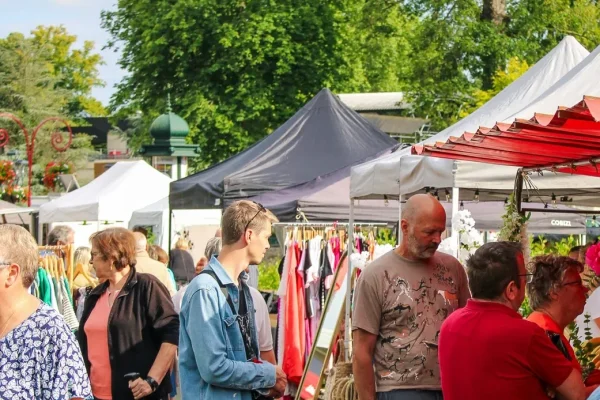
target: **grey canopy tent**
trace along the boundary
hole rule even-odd
[[[191,209],[222,208],[224,203],[238,199],[246,198],[308,182],[320,176],[354,165],[398,144],[398,143],[345,105],[327,89],[323,89],[286,122],[267,137],[240,153],[203,171],[171,183],[170,194],[170,204],[172,209]]]
[[[300,210],[309,221],[348,221],[350,213],[350,168],[345,168],[300,185],[252,197],[251,200],[258,202],[275,213],[281,222],[293,222]],[[530,233],[565,234],[586,234],[586,216],[579,214],[569,213],[570,208],[563,205],[556,205],[557,209],[565,209],[565,213],[552,214],[540,212],[532,213],[527,229]],[[399,208],[397,199],[388,199],[387,201],[375,200],[356,200],[354,208],[355,221],[397,223],[399,219]],[[471,212],[476,224],[476,229],[483,231],[499,231],[504,223],[501,217],[505,212],[504,201],[462,201],[464,208]],[[444,195],[441,191],[440,198],[446,211],[448,228],[451,226],[452,212],[452,203],[443,200]],[[528,206],[543,208],[542,204],[528,203]]]

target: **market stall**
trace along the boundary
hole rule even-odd
[[[308,182],[320,176],[354,165],[395,146],[397,142],[346,106],[328,89],[323,89],[286,122],[268,136],[242,152],[205,170],[171,183],[170,204],[172,209],[192,209],[223,208],[228,201],[246,198]]]
[[[159,172],[143,161],[118,162],[104,173],[83,187],[42,205],[39,210],[41,223],[80,221],[129,221],[133,212],[168,196],[170,178]]]

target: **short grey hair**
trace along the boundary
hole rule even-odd
[[[222,245],[222,241],[220,237],[213,237],[207,242],[204,254],[205,254],[206,258],[210,261],[210,260],[214,254],[216,256],[220,253]]]
[[[133,235],[135,239],[135,251],[137,252],[146,251],[147,249],[147,239],[145,235],[143,233],[135,231],[134,233],[133,231]]]
[[[91,249],[88,247],[81,246],[83,247],[79,247],[75,250],[74,255],[75,264],[83,264],[81,265],[86,266],[90,263],[91,259]]]
[[[547,255],[535,257],[530,263],[530,272],[533,276],[532,282],[527,284],[527,289],[530,305],[532,310],[536,311],[545,306],[551,302],[551,293],[559,290],[562,285],[566,272],[572,268],[580,274],[583,270],[584,266],[578,261],[565,256]]]
[[[47,239],[47,244],[52,246],[57,245],[59,241],[66,243],[68,242],[68,237],[70,234],[74,234],[74,230],[70,227],[65,225],[58,225],[53,228],[49,233]]]
[[[4,265],[17,264],[20,268],[21,279],[23,284],[27,289],[32,284],[37,274],[39,266],[39,251],[37,243],[30,233],[22,227],[11,224],[2,224],[0,227],[0,263]]]

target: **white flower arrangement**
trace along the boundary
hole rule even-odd
[[[453,217],[453,226],[455,226],[459,236],[458,245],[458,249],[456,249],[457,245],[456,241],[451,236],[443,240],[438,248],[438,251],[452,255],[457,254],[460,262],[464,264],[469,256],[473,254],[483,243],[484,239],[480,232],[475,227],[475,221],[472,217],[470,211],[466,210],[461,210]]]

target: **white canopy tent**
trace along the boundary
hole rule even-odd
[[[452,188],[452,215],[457,214],[459,203],[459,188],[490,188],[508,190],[513,188],[517,168],[415,156],[411,155],[411,149],[408,148],[351,168],[350,195],[351,199],[351,224],[353,219],[354,199],[392,197],[400,199],[402,195],[413,193],[427,186],[431,187]],[[552,94],[552,87],[566,87],[561,82],[583,70],[589,73],[592,69],[584,68],[579,64],[591,62],[597,50],[591,55],[572,36],[567,36],[557,46],[519,78],[476,111],[457,123],[427,140],[427,142],[445,141],[451,136],[460,136],[466,131],[474,132],[481,126],[494,126],[496,122],[518,117],[530,119],[533,115],[528,106],[537,103],[542,96]],[[535,180],[539,188],[563,188],[575,185],[581,187],[600,187],[600,181],[582,177],[577,180],[570,179],[566,187],[564,177],[548,174]],[[558,94],[553,97],[554,101],[552,112],[567,99]],[[596,74],[588,77],[587,83],[593,82],[599,86],[596,67]],[[582,99],[581,89],[589,89],[582,86],[577,95],[578,99],[565,105],[571,106]],[[347,297],[347,317],[349,316],[351,298]],[[453,236],[458,238],[457,232],[453,229]],[[351,232],[348,240],[353,240]],[[349,326],[345,331],[349,335]],[[351,278],[349,273],[348,284]]]
[[[168,196],[160,200],[147,206],[133,212],[130,220],[129,221],[129,228],[131,229],[137,226],[153,226],[153,232],[156,238],[155,243],[159,245],[164,249],[169,249],[169,243],[168,231],[169,227],[169,215],[168,211],[169,207],[169,201]]]
[[[394,197],[415,192],[426,186],[434,187],[487,188],[489,184],[498,189],[509,190],[513,188],[516,168],[468,162],[456,162],[452,160],[423,157],[411,155],[411,149],[407,148],[352,168],[350,198],[380,198],[384,196]],[[459,136],[466,131],[474,132],[481,126],[491,127],[498,121],[505,121],[516,116],[530,119],[533,115],[527,108],[551,88],[581,68],[582,61],[589,62],[591,55],[586,58],[589,53],[572,36],[567,36],[550,52],[523,75],[476,111],[457,123],[427,140],[427,142],[444,141],[451,136]],[[549,182],[540,185],[551,187],[564,187],[564,179],[548,176],[543,178]],[[552,113],[563,101],[558,100]],[[578,101],[582,98],[581,90],[578,95]],[[598,85],[598,79],[590,77]]]
[[[40,207],[40,223],[80,221],[129,221],[134,211],[156,202],[168,196],[171,179],[143,161],[132,161],[130,162],[119,162],[88,184],[83,187],[45,204]]]

